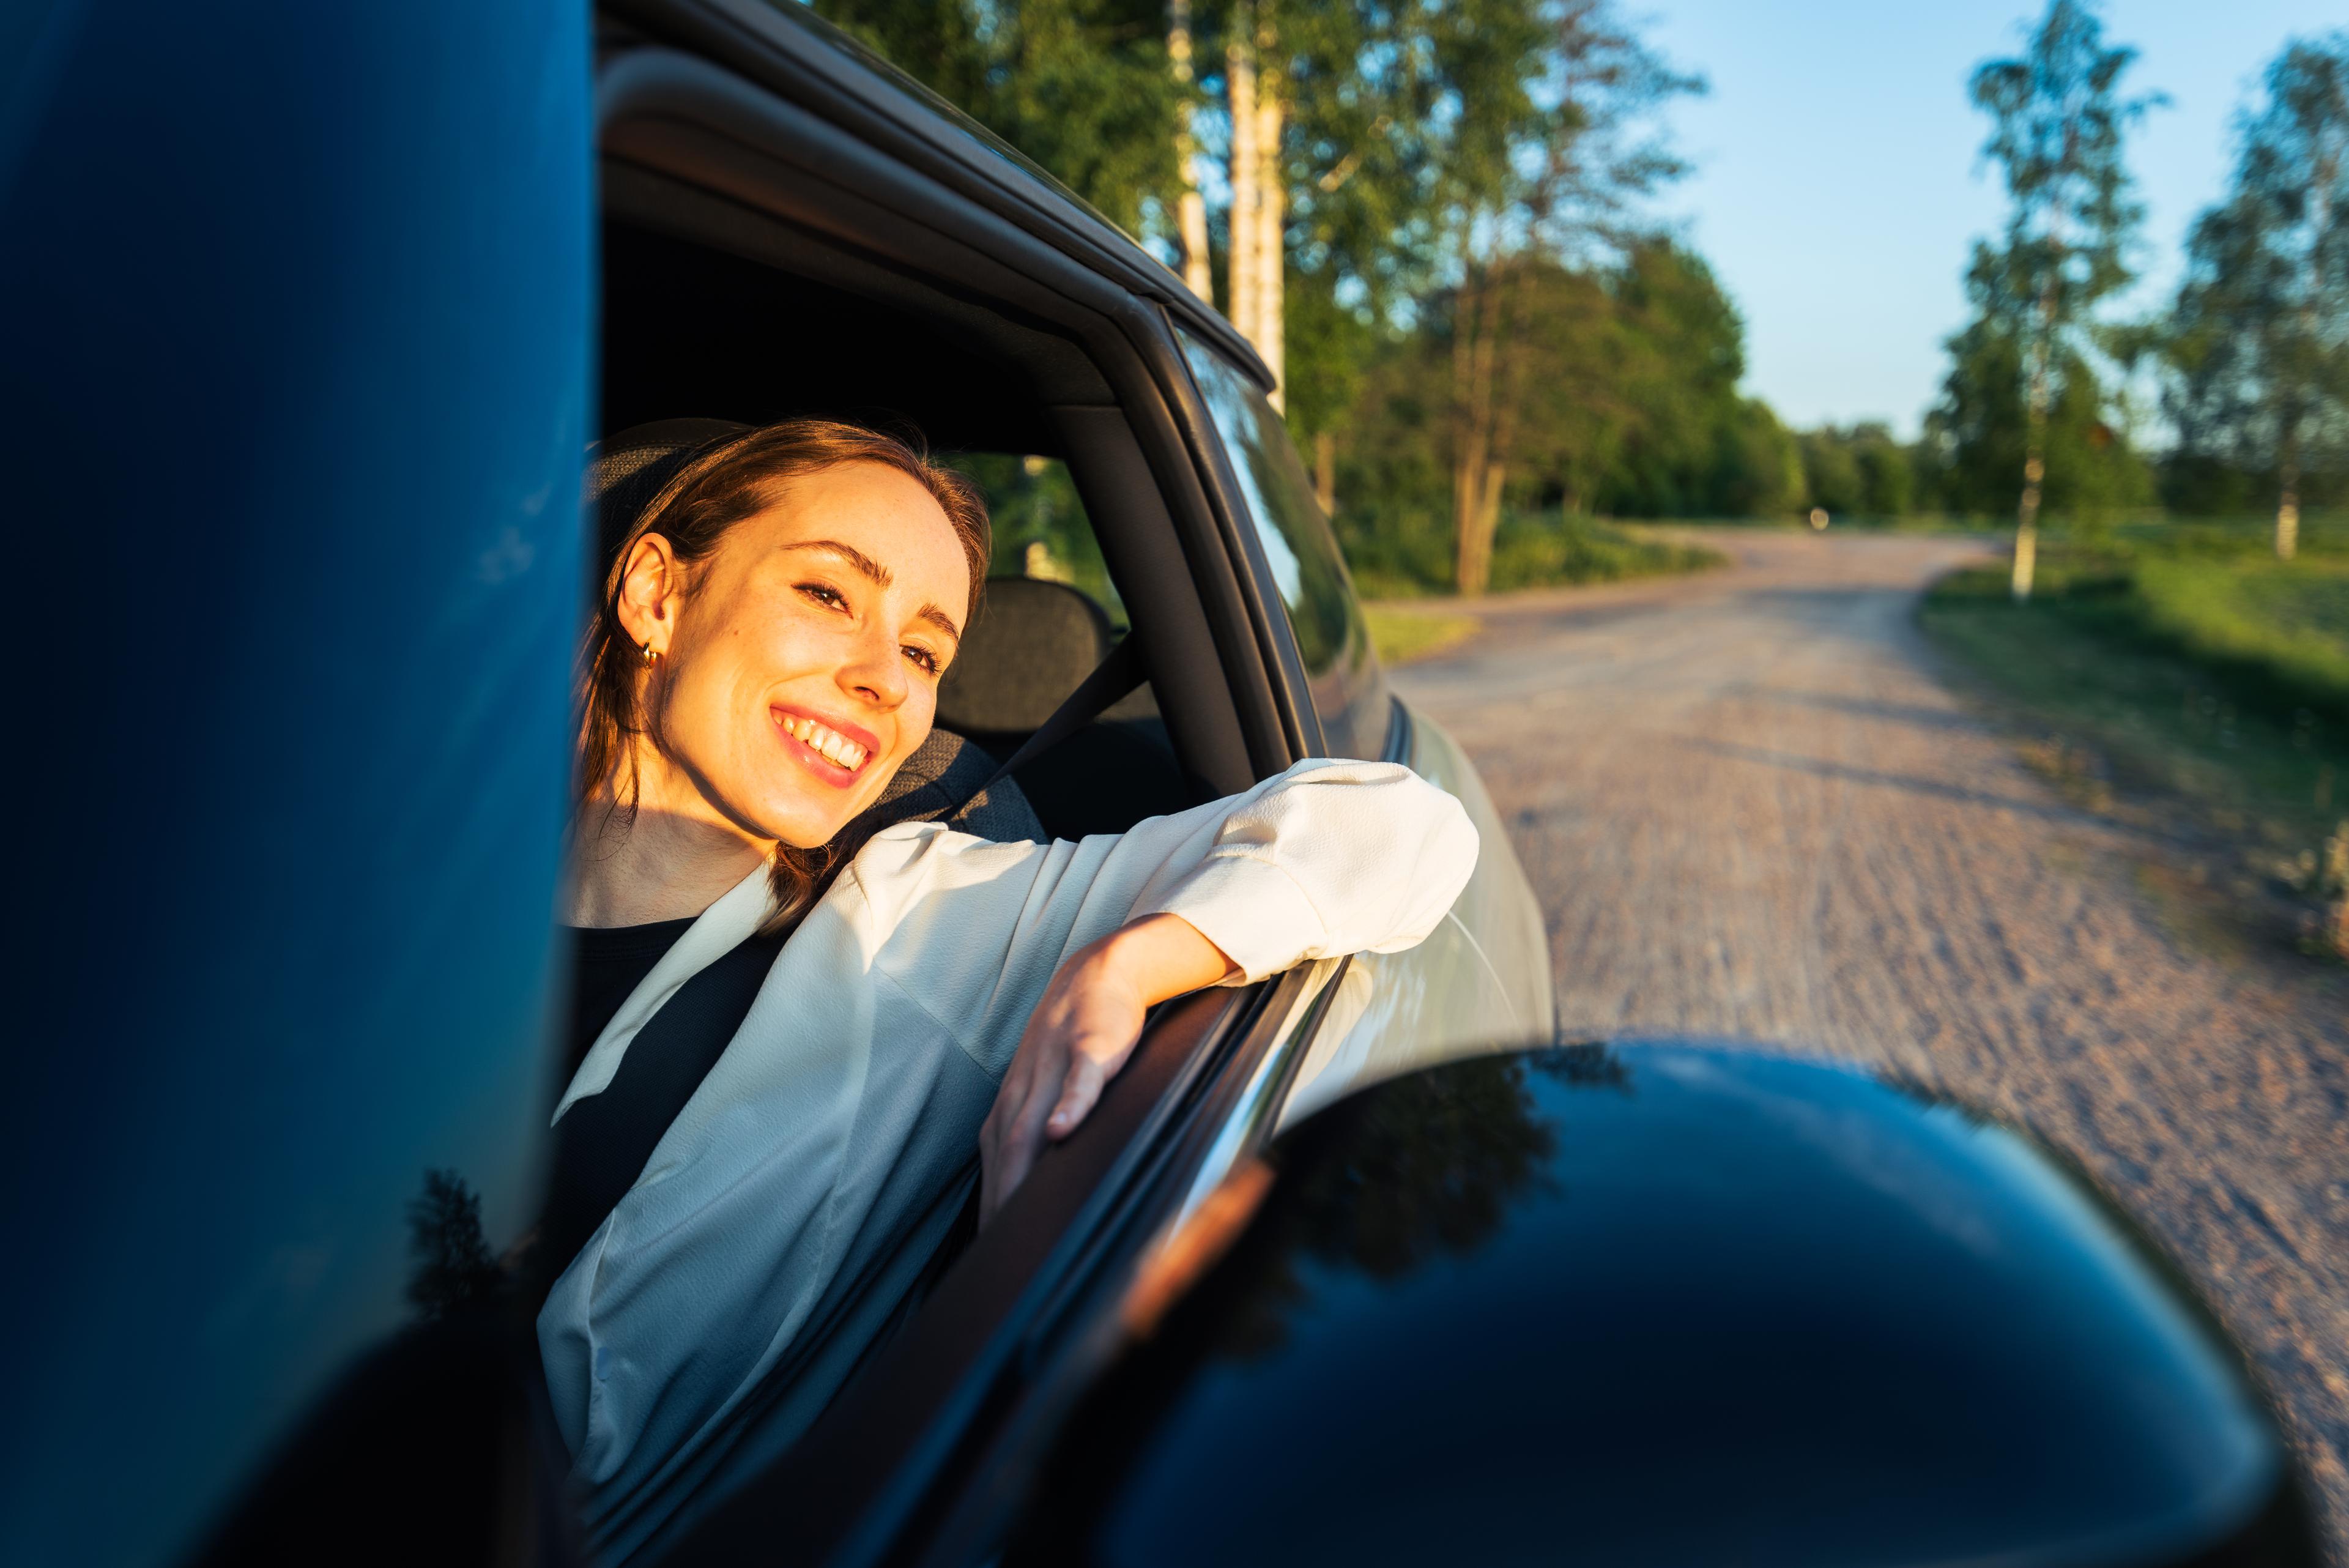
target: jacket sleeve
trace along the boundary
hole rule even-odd
[[[1200,811],[1211,820],[1189,826],[1133,909],[1133,917],[1163,912],[1181,916],[1216,945],[1241,971],[1225,983],[1248,983],[1309,961],[1363,951],[1392,953],[1423,941],[1448,912],[1474,870],[1480,846],[1476,831],[1458,800],[1397,763],[1308,761],[1246,794]],[[1154,841],[1156,824],[1144,824],[1134,836]]]
[[[1072,951],[1140,917],[1170,912],[1190,922],[1237,965],[1229,984],[1250,982],[1309,960],[1361,951],[1395,951],[1418,944],[1441,922],[1475,869],[1478,835],[1457,800],[1399,764],[1309,759],[1243,794],[1171,815],[1144,820],[1124,834],[1043,846],[990,844],[926,824],[890,829],[868,846],[854,867],[874,922],[875,965],[954,1033],[983,1067],[999,1075],[1050,975]]]

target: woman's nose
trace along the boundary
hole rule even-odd
[[[895,708],[905,699],[910,684],[895,636],[880,628],[859,637],[854,652],[840,672],[838,680],[848,692],[879,707]]]

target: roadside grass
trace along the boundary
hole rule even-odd
[[[1381,664],[1392,667],[1449,649],[1480,630],[1482,622],[1473,616],[1427,609],[1400,608],[1386,605],[1364,605],[1363,611],[1373,644]]]
[[[1492,592],[1604,583],[1703,570],[1727,564],[1725,555],[1673,535],[1667,525],[1623,523],[1573,514],[1512,512],[1505,516],[1495,535],[1490,587]],[[1423,525],[1427,520],[1410,516],[1348,527],[1343,536],[1350,569],[1360,592],[1367,598],[1390,600],[1447,596],[1454,592],[1451,531]]]
[[[2033,601],[2013,604],[2003,566],[1960,570],[1928,592],[1919,622],[1932,642],[1992,688],[2031,738],[2021,747],[2023,761],[2078,805],[2099,812],[2114,809],[2116,795],[2182,813],[2202,838],[2222,845],[2220,888],[2236,905],[2281,898],[2299,909],[2302,945],[2349,958],[2344,934],[2349,906],[2336,867],[2349,836],[2349,554],[2322,550],[2288,564],[2248,548],[2215,548],[2204,540],[2107,538],[2044,547]]]

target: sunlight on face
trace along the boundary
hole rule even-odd
[[[752,836],[806,847],[824,843],[878,798],[886,782],[931,732],[939,678],[955,654],[970,593],[969,569],[961,543],[936,500],[913,477],[884,465],[859,462],[795,481],[769,508],[735,525],[695,571],[666,656],[658,699],[659,753],[710,808]]]

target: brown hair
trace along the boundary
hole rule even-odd
[[[937,501],[963,546],[971,575],[968,618],[976,615],[990,555],[989,524],[983,496],[972,480],[936,462],[913,440],[837,421],[800,418],[721,438],[694,453],[650,500],[609,561],[603,594],[583,645],[575,792],[580,812],[606,780],[614,784],[616,810],[633,817],[640,789],[631,740],[652,730],[643,697],[660,670],[647,670],[619,618],[620,592],[630,553],[646,535],[660,534],[688,568],[708,558],[733,526],[767,508],[792,481],[855,462],[878,463],[912,476]],[[845,836],[811,849],[779,844],[773,857],[772,886],[778,908],[770,929],[802,914],[858,846]]]

